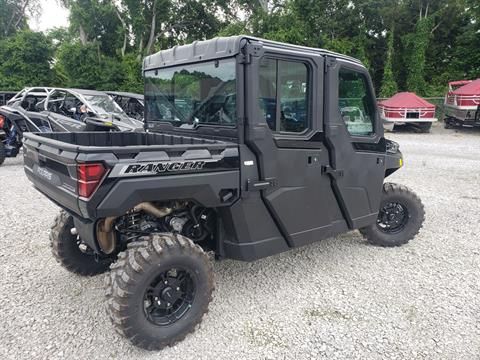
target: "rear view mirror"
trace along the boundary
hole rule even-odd
[[[68,110],[72,113],[76,113],[76,109],[77,108],[73,107]]]

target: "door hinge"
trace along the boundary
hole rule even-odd
[[[344,175],[344,171],[339,169],[333,169],[331,166],[327,165],[326,166],[322,166],[322,174],[330,175],[333,178],[343,177]]]
[[[253,44],[249,43],[244,46],[241,51],[242,57],[240,63],[243,64],[250,64],[251,62],[251,58],[253,57],[257,57],[261,56],[263,47],[261,44]]]
[[[267,178],[267,179],[259,181],[251,181],[249,178],[247,181],[247,191],[256,191],[265,190],[269,188],[275,187],[277,182],[275,178]]]
[[[337,62],[335,58],[331,57],[326,57],[325,62],[325,73],[328,72],[329,68],[331,68],[335,67]]]

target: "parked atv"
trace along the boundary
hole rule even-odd
[[[115,102],[119,105],[128,116],[137,120],[143,121],[144,117],[144,96],[139,94],[123,92],[108,91],[107,94],[111,96]]]
[[[87,128],[87,131],[101,127],[106,130],[121,131],[130,131],[141,130],[144,126],[143,122],[129,117],[113,100],[109,95],[104,92],[92,90],[76,89],[54,89],[48,95],[44,103],[36,105],[42,107],[38,110],[49,113],[55,119],[61,121],[71,119],[85,122],[91,126]]]
[[[37,104],[43,102],[49,94],[53,89],[48,87],[26,87],[11,98],[10,98],[6,104],[7,105],[15,107],[20,107],[27,111],[33,112],[37,111]]]
[[[22,146],[22,137],[25,132],[48,132],[57,131],[61,132],[78,131],[85,131],[85,124],[73,121],[69,124],[56,121],[46,114],[25,111],[22,107],[1,106],[0,109],[0,166],[4,161],[6,157],[16,157]]]
[[[68,271],[85,276],[111,271],[106,275],[106,305],[114,327],[134,344],[145,349],[160,349],[182,340],[199,324],[211,301],[214,288],[212,265],[207,252],[216,257],[252,261],[356,229],[372,244],[388,247],[403,245],[416,236],[424,222],[424,208],[417,195],[403,185],[384,183],[384,179],[403,166],[402,156],[397,143],[385,139],[368,70],[356,59],[327,51],[285,44],[243,36],[196,42],[147,57],[144,61],[146,120],[149,133],[65,133],[25,134],[24,169],[34,187],[63,208],[52,226],[50,238],[54,256]],[[353,126],[346,124],[341,112],[342,107],[354,108],[362,113]]]
[[[0,127],[3,131],[0,135],[0,165],[8,157],[15,157],[22,146],[22,137],[25,132],[70,132],[93,131],[130,131],[143,130],[143,123],[128,117],[108,95],[102,92],[87,90],[57,89],[48,89],[44,97],[38,96],[39,92],[29,89],[19,100],[12,102],[12,106],[0,106]],[[29,104],[28,108],[34,111],[25,111],[25,101]]]
[[[0,106],[8,104],[6,103],[17,94],[16,92],[8,91],[0,91]]]

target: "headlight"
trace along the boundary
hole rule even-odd
[[[397,142],[390,140],[386,140],[386,152],[392,154],[394,154],[398,152],[399,150],[399,145]]]

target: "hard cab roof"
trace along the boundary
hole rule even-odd
[[[202,41],[196,41],[187,45],[181,45],[165,50],[160,51],[145,58],[143,64],[143,69],[148,70],[208,60],[230,57],[237,55],[246,43],[259,44],[274,48],[296,51],[300,54],[315,54],[326,55],[356,63],[361,64],[359,60],[351,57],[326,50],[295,45],[242,35],[229,37],[218,37],[213,39]]]

